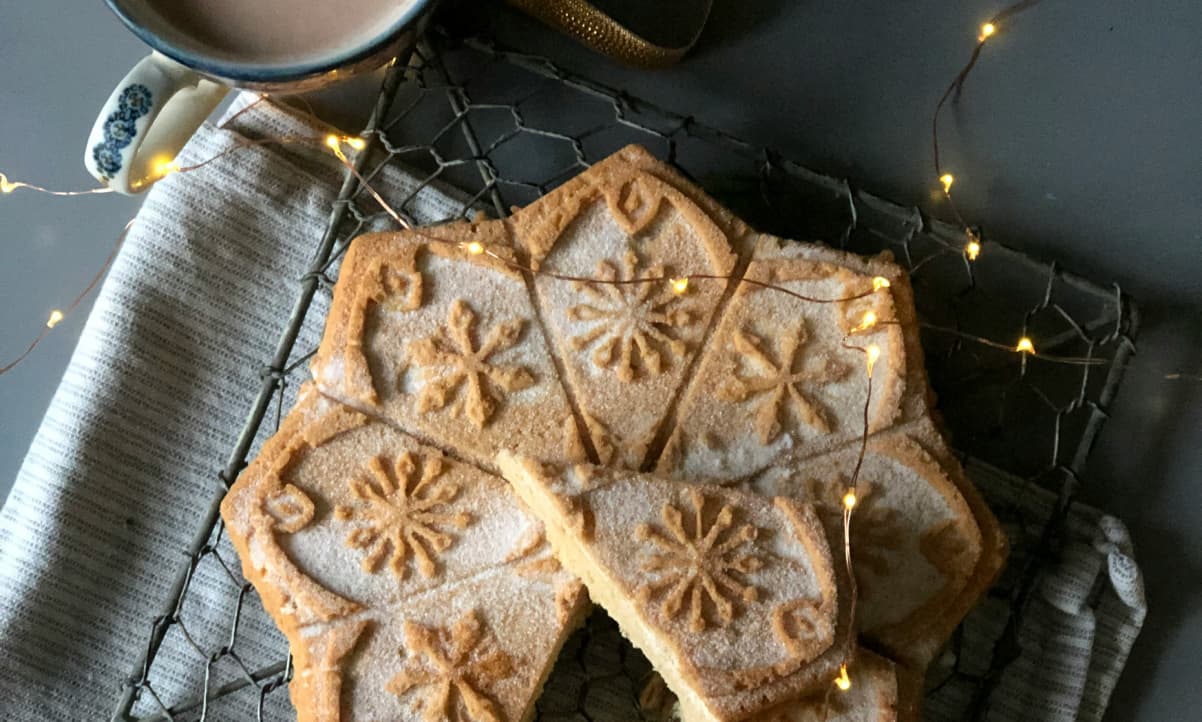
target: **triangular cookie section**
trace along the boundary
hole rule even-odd
[[[502,220],[476,223],[459,223],[417,231],[361,236],[354,241],[342,265],[329,320],[318,355],[312,363],[313,377],[322,393],[369,414],[384,417],[408,433],[488,468],[497,448],[511,448],[547,459],[585,459],[581,437],[520,272],[515,270],[507,226]]]
[[[677,408],[671,434],[656,468],[659,474],[683,479],[725,482],[748,477],[784,459],[811,455],[860,437],[864,430],[863,410],[868,396],[865,351],[870,346],[878,347],[868,416],[869,434],[917,417],[925,411],[926,391],[909,287],[900,268],[886,259],[867,259],[820,246],[760,236],[751,262],[711,338],[696,373]]]
[[[377,719],[408,720],[450,719],[487,721],[527,719],[563,643],[581,621],[588,603],[580,582],[557,563],[545,541],[541,523],[523,507],[504,480],[448,458],[386,424],[328,400],[307,386],[280,428],[229,491],[220,509],[245,575],[259,593],[269,614],[287,637],[296,666],[290,689],[301,722]]]
[[[631,146],[608,158],[512,217],[515,238],[540,273],[533,280],[541,313],[601,463],[639,469],[699,350],[737,264],[731,236],[742,228],[693,187],[641,148]]]
[[[981,588],[974,581],[984,560],[993,569],[998,560],[992,535],[986,543],[974,512],[951,477],[956,467],[948,467],[914,440],[909,432],[920,427],[910,425],[870,438],[860,470],[856,505],[851,526],[853,565],[858,583],[857,627],[863,639],[896,658],[924,667],[966,611],[965,593],[975,600]],[[813,506],[826,528],[830,544],[842,544],[842,501],[859,454],[859,442],[854,442],[841,449],[771,469],[750,482],[747,487],[767,497],[785,496]]]
[[[643,651],[679,699],[684,720],[738,720],[832,683],[846,648],[846,620],[841,618],[836,572],[818,518],[810,507],[785,499],[770,499],[734,489],[708,488],[664,480],[639,473],[581,465],[565,469],[546,466],[502,452],[497,464],[522,499],[542,521],[557,558],[583,581],[593,599],[618,621],[624,635]]]

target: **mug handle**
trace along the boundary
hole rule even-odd
[[[132,195],[143,191],[164,175],[165,164],[171,161],[228,92],[229,88],[204,78],[192,70],[157,52],[153,52],[136,64],[116,87],[99,113],[88,140],[84,160],[85,167],[97,179],[119,193]]]

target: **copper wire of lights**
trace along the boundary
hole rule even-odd
[[[474,256],[484,255],[520,273],[577,283],[608,285],[666,283],[675,295],[686,294],[693,280],[733,281],[735,276],[715,274],[662,275],[628,279],[603,279],[557,273],[524,265],[498,254],[477,241],[458,242],[435,238],[423,233],[396,211],[358,170],[343,151],[344,145],[357,152],[367,148],[363,138],[328,133],[320,140],[359,182],[361,186],[398,225],[417,234],[426,241],[459,248]],[[851,530],[858,497],[860,472],[865,458],[869,436],[869,419],[873,390],[873,371],[882,350],[875,344],[862,347],[847,344],[847,338],[880,325],[898,323],[894,321],[880,321],[874,311],[868,311],[842,342],[843,347],[864,353],[867,379],[859,450],[849,483],[838,502],[841,510],[843,559],[849,586],[848,624],[853,629],[858,605],[858,588],[854,572]],[[156,178],[197,170],[238,150],[255,145],[313,143],[315,139],[307,136],[284,136],[244,141],[200,162],[182,167],[173,159],[160,160],[154,167]],[[133,221],[131,219],[119,238],[117,246],[93,279],[64,311],[54,311],[46,325],[23,353],[0,370],[1,376],[26,358],[65,314],[71,312],[103,277]],[[805,302],[823,304],[849,302],[867,297],[891,285],[887,277],[873,277],[871,290],[834,298],[818,298],[804,295],[780,286],[744,277],[739,282],[781,293]],[[926,326],[992,347],[1021,354],[1025,357],[1036,355],[1033,342],[1024,335],[1014,347],[954,330]],[[849,670],[855,652],[855,634],[849,634],[838,674],[829,690],[848,691],[853,686]],[[9,193],[19,188],[58,195],[78,195],[107,192],[108,188],[60,193],[27,183],[14,183],[0,175],[2,192]],[[1041,356],[1047,361],[1080,365],[1106,364],[1107,360]],[[970,244],[966,252],[973,261],[980,252],[978,237],[969,231]],[[950,202],[950,191],[954,178],[944,173],[944,190]],[[993,33],[982,31],[983,38]],[[252,106],[264,100],[261,96]]]
[[[65,308],[52,310],[46,322],[24,351],[11,361],[0,367],[0,376],[10,371],[27,358],[50,332],[59,323],[69,314],[76,309],[87,296],[98,284],[108,270],[116,256],[135,219],[130,219],[119,234],[112,250],[104,260],[100,267],[87,284]]]
[[[570,282],[604,285],[653,284],[666,283],[675,295],[688,293],[692,280],[733,281],[735,276],[712,274],[664,275],[627,279],[602,279],[555,273],[525,265],[499,255],[476,240],[465,243],[434,238],[413,227],[375,189],[347,157],[343,145],[357,152],[366,149],[366,141],[359,137],[331,134],[316,138],[309,136],[284,136],[255,139],[238,138],[236,144],[207,159],[188,166],[180,166],[173,157],[153,160],[151,175],[141,183],[146,184],[170,175],[196,171],[237,151],[253,146],[321,143],[327,147],[377,203],[401,227],[412,231],[428,242],[458,247],[472,255],[484,255],[520,273]],[[898,324],[897,320],[882,320],[869,310],[842,340],[841,347],[865,354],[866,394],[863,409],[863,424],[856,461],[848,483],[838,501],[841,510],[843,558],[849,585],[849,627],[853,629],[857,610],[858,588],[854,571],[851,532],[854,513],[859,501],[859,478],[867,450],[874,369],[882,351],[878,345],[858,346],[848,343],[850,337],[882,325]],[[941,112],[950,100],[958,98],[989,40],[997,34],[1008,18],[1041,2],[1041,0],[1022,0],[1002,10],[980,26],[975,46],[969,58],[937,102],[931,124],[934,169],[948,206],[966,237],[963,253],[968,262],[975,262],[983,251],[980,231],[966,223],[951,196],[956,177],[941,165],[939,123]],[[1033,340],[1024,335],[1011,345],[948,328],[922,323],[923,328],[1022,356],[1023,363],[1034,356],[1048,362],[1084,366],[1109,365],[1106,359],[1037,354]],[[134,220],[130,220],[119,234],[115,246],[88,284],[63,310],[55,309],[29,346],[13,360],[0,368],[1,376],[24,361],[55,326],[93,290],[110,267]],[[872,290],[837,298],[817,298],[803,295],[786,288],[745,277],[737,281],[784,294],[804,302],[823,304],[849,302],[867,297],[891,285],[886,277],[872,278]],[[0,195],[25,190],[56,196],[76,196],[111,193],[107,186],[73,191],[52,190],[32,183],[11,180],[0,172]],[[855,633],[849,634],[839,672],[829,690],[847,691],[853,687],[848,665],[854,660]],[[222,123],[221,127],[270,98],[262,95]],[[1169,373],[1165,378],[1202,380],[1202,376]]]
[[[941,161],[939,123],[941,113],[948,102],[958,100],[987,43],[998,34],[1007,19],[1038,4],[1041,0],[1021,0],[1002,10],[981,25],[976,36],[976,43],[968,60],[952,80],[936,104],[931,123],[932,150],[935,176],[939,181],[943,195],[958,225],[962,228],[966,238],[963,253],[968,262],[976,262],[982,251],[982,237],[979,229],[970,225],[959,212],[952,195],[952,188],[957,178],[944,167]]]

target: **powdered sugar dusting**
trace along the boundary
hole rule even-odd
[[[870,411],[870,430],[878,430],[894,420],[904,378],[905,355],[900,332],[893,325],[849,336],[849,304],[807,302],[745,281],[733,299],[678,413],[678,425],[659,470],[676,478],[729,479],[752,475],[788,453],[809,454],[852,440],[863,432],[862,411],[868,392],[864,348],[873,343],[881,348],[881,356],[875,367],[873,401]],[[871,278],[831,264],[799,259],[754,261],[746,274],[750,280],[779,286],[810,299],[839,299],[872,290]],[[892,304],[886,288],[853,307],[874,309],[881,320],[893,319]]]

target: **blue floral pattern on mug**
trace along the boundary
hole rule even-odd
[[[122,93],[119,99],[119,108],[123,109],[127,109],[134,114],[135,119],[144,115],[149,112],[152,99],[152,93],[146,86],[139,84],[135,84],[126,88]]]
[[[135,84],[124,89],[119,97],[117,109],[107,117],[103,127],[103,139],[92,148],[92,156],[98,170],[108,178],[116,174],[122,167],[122,150],[129,145],[136,134],[136,121],[150,112],[153,96],[149,88],[141,84]]]

